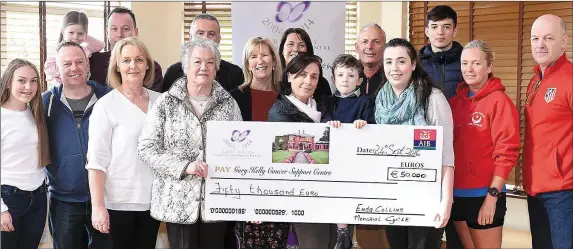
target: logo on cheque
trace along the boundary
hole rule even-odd
[[[301,2],[293,6],[290,2],[282,1],[278,4],[277,9],[277,13],[274,19],[278,22],[283,22],[287,21],[291,22],[295,22],[302,18],[304,12],[308,9],[310,5],[310,1],[307,1]]]
[[[437,134],[436,130],[422,129],[414,129],[414,149],[419,150],[436,150],[436,140]]]
[[[241,132],[238,130],[234,130],[232,133],[230,140],[230,141],[235,142],[243,142],[247,137],[250,133],[251,132],[250,130],[246,130],[242,132]]]

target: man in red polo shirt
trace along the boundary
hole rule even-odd
[[[535,74],[528,85],[525,109],[525,137],[523,157],[524,187],[528,195],[528,205],[533,248],[554,249],[573,248],[573,94],[573,64],[567,59],[565,51],[567,46],[568,38],[564,21],[560,17],[553,15],[543,15],[534,22],[531,29],[531,46],[533,58],[538,64],[534,69]]]

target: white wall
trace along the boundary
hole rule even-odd
[[[387,41],[393,38],[407,38],[408,16],[407,10],[408,6],[408,2],[358,2],[358,27],[360,28],[370,22],[374,22],[380,25],[385,30]]]
[[[183,2],[131,2],[131,8],[136,16],[139,33],[139,37],[147,46],[154,60],[160,64],[164,73],[167,68],[175,62],[179,61],[181,48],[183,41],[183,10]]]

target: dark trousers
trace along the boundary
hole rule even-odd
[[[156,245],[158,230],[161,222],[152,218],[149,211],[122,211],[108,210],[110,221],[110,233],[113,245],[113,249],[130,249],[134,248],[141,249],[154,249]]]
[[[437,249],[441,248],[441,240],[444,229],[438,229],[431,227],[400,226],[385,226],[386,233],[390,248],[395,249]]]
[[[331,224],[313,223],[295,223],[294,228],[296,233],[298,244],[300,249],[327,249],[332,248],[333,244],[331,238]]]
[[[235,221],[227,221],[225,236],[224,248],[227,249],[236,249],[237,247],[237,242],[238,244],[237,238],[235,234],[235,227],[237,222]]]
[[[527,197],[530,223],[530,228],[532,236],[532,249],[569,249],[573,248],[573,190],[560,191],[541,193],[535,196],[529,196]]]
[[[171,249],[224,249],[224,241],[226,229],[226,222],[203,223],[199,218],[195,224],[186,224],[166,223],[168,238]]]
[[[112,247],[111,238],[109,235],[101,233],[93,228],[91,220],[91,202],[69,202],[61,201],[51,197],[50,200],[49,219],[50,229],[53,239],[53,243],[54,249],[76,249],[84,247],[82,244],[82,234],[87,230],[88,238],[88,248],[93,249],[107,249]]]
[[[47,208],[47,204],[46,189],[44,183],[40,187],[33,191],[25,191],[13,186],[5,185],[1,185],[1,196],[4,202],[7,207],[12,219],[12,224],[15,230],[10,232],[1,232],[1,248],[6,249],[37,249],[40,243],[46,222]]]

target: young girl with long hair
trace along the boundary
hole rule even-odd
[[[37,68],[31,62],[20,59],[14,59],[7,67],[0,81],[1,147],[1,232],[2,248],[38,248],[45,226],[47,210],[47,205],[44,167],[50,163],[47,129],[41,95],[38,84],[39,77]]]
[[[63,24],[57,43],[72,41],[82,46],[88,58],[90,57],[92,53],[101,51],[105,47],[105,43],[88,35],[88,26],[89,22],[86,14],[79,11],[68,11],[63,19]],[[56,64],[56,52],[54,48],[53,51],[50,51],[44,67],[48,83],[48,89],[53,86],[61,84],[61,80],[59,77],[59,73]],[[97,83],[105,84],[105,82],[99,82]]]

